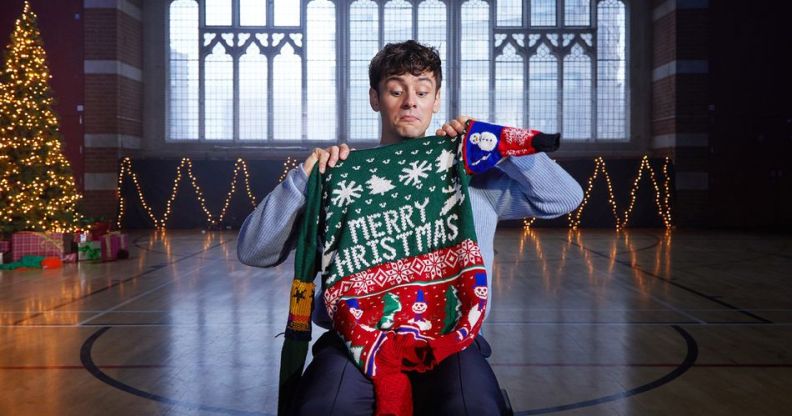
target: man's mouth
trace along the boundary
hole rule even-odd
[[[403,121],[411,122],[412,121],[419,121],[419,119],[417,117],[409,115],[405,115],[400,117],[400,120]]]

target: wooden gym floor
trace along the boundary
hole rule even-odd
[[[610,230],[585,230],[576,235],[560,229],[502,229],[497,233],[492,312],[483,331],[495,350],[490,361],[517,415],[778,415],[792,412],[792,241],[788,236],[727,232],[632,230],[619,234]],[[68,265],[60,270],[0,271],[0,415],[273,415],[276,409],[278,360],[285,319],[293,265],[291,259],[274,269],[247,268],[235,259],[236,232],[144,231],[130,235],[131,259],[112,263]]]

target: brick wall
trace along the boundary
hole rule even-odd
[[[712,225],[707,222],[709,205],[709,179],[710,169],[708,140],[709,134],[708,109],[710,97],[709,93],[708,34],[709,7],[707,1],[685,0],[653,1],[653,54],[652,119],[653,151],[656,156],[667,155],[673,159],[675,166],[675,199],[676,224],[682,226],[701,226]]]
[[[85,159],[85,177],[86,187],[83,205],[90,216],[101,215],[109,219],[115,218],[117,204],[115,188],[120,156],[124,151],[121,138],[130,136],[140,138],[143,132],[142,117],[143,86],[142,77],[142,31],[141,12],[142,2],[122,0],[115,3],[98,3],[97,7],[86,7],[84,14],[85,48],[85,102],[84,113],[86,140]]]

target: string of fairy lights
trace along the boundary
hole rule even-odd
[[[157,218],[148,204],[143,194],[137,174],[132,171],[132,160],[127,157],[122,160],[118,178],[119,209],[116,224],[121,229],[126,203],[121,191],[126,178],[131,178],[137,192],[138,199],[156,228],[165,230],[182,178],[182,171],[186,170],[201,208],[207,218],[207,224],[213,226],[221,224],[229,208],[232,196],[235,193],[240,171],[243,173],[245,189],[252,206],[256,207],[256,200],[250,188],[250,177],[247,164],[242,158],[236,160],[230,186],[222,210],[218,216],[214,216],[206,206],[206,201],[192,171],[192,161],[188,158],[183,158],[178,168],[172,191],[162,218]],[[670,158],[666,157],[662,169],[664,179],[662,191],[658,183],[656,175],[649,162],[648,156],[643,156],[631,189],[628,208],[620,216],[610,177],[603,157],[594,158],[595,166],[592,176],[588,178],[583,200],[577,209],[568,214],[569,228],[577,231],[580,227],[584,210],[588,205],[595,181],[601,174],[604,178],[608,189],[608,203],[614,217],[616,230],[623,230],[627,225],[634,210],[643,173],[647,170],[654,192],[659,215],[667,229],[671,229],[672,223],[670,200],[670,178],[668,170],[671,162]],[[289,157],[283,164],[283,170],[277,182],[282,182],[290,170],[296,167],[298,163],[296,159]],[[535,223],[536,218],[524,218],[523,225],[527,230]]]
[[[173,205],[178,193],[178,189],[183,177],[182,172],[186,171],[198,202],[207,219],[207,223],[210,227],[222,224],[231,202],[232,197],[236,192],[236,185],[239,179],[239,173],[242,172],[246,194],[253,208],[257,207],[256,199],[252,192],[250,185],[250,176],[247,164],[243,159],[238,158],[235,163],[229,190],[219,215],[213,215],[206,205],[206,200],[193,172],[192,167],[192,161],[188,158],[182,158],[177,170],[170,196],[166,203],[165,211],[161,218],[157,217],[143,195],[142,189],[137,175],[132,169],[132,160],[128,156],[122,159],[117,182],[118,206],[118,214],[116,220],[116,225],[119,230],[122,226],[123,220],[126,213],[126,201],[121,191],[127,178],[131,179],[137,192],[138,199],[150,219],[157,229],[165,229],[167,221],[171,214]],[[297,160],[289,156],[284,163],[284,170],[278,181],[281,182],[289,171],[297,165]]]
[[[291,157],[287,157],[287,159],[284,163],[283,167],[283,171],[281,175],[278,180],[279,183],[283,181],[290,170],[297,166],[297,159],[295,159]]]
[[[628,207],[620,217],[611,180],[606,168],[606,163],[602,157],[596,157],[593,175],[588,178],[587,185],[582,202],[575,210],[568,214],[569,227],[573,230],[578,230],[580,227],[582,215],[589,201],[594,184],[601,172],[605,180],[608,191],[608,203],[613,215],[616,231],[626,228],[634,209],[643,172],[648,171],[652,186],[655,192],[655,199],[658,211],[658,215],[662,220],[666,229],[672,229],[672,221],[670,201],[671,192],[670,187],[670,176],[668,170],[671,162],[670,158],[666,157],[662,168],[664,180],[662,191],[658,184],[655,173],[650,164],[648,156],[644,155],[640,164],[630,192],[630,198]],[[524,220],[524,228],[529,229],[534,219]]]

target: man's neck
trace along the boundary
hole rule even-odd
[[[381,136],[380,142],[380,146],[388,145],[393,144],[400,143],[404,141],[413,139],[414,138],[400,136],[397,134],[386,134],[384,131]],[[425,136],[425,132],[423,135],[416,137],[417,138]]]

